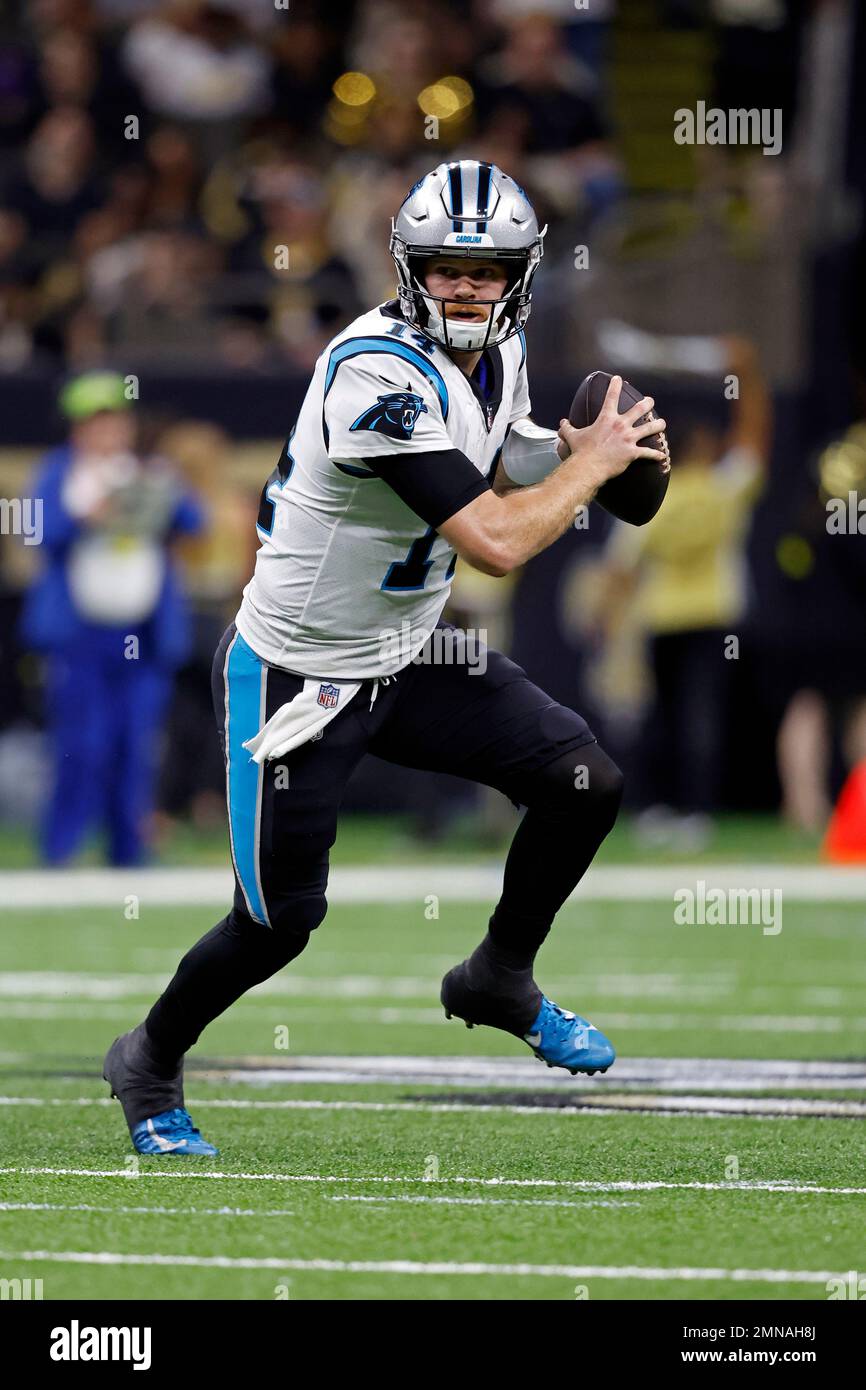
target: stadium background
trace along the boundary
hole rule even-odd
[[[255,501],[290,426],[318,351],[362,307],[394,293],[387,243],[390,214],[418,174],[442,159],[470,154],[495,160],[524,184],[550,228],[528,333],[534,418],[554,425],[586,371],[616,365],[604,348],[611,321],[659,334],[740,334],[753,342],[773,396],[773,454],[744,548],[748,580],[724,730],[725,776],[716,798],[722,809],[775,814],[780,802],[774,740],[789,700],[803,687],[826,691],[834,735],[830,791],[835,794],[852,757],[843,719],[865,690],[862,544],[825,532],[820,456],[863,415],[862,143],[853,138],[862,109],[855,74],[864,39],[859,6],[645,0],[578,9],[563,0],[480,0],[472,5],[359,3],[151,4],[41,0],[5,11],[0,92],[0,491],[21,496],[40,453],[65,437],[55,397],[70,375],[100,365],[138,377],[141,440],[174,460],[210,508],[210,533],[182,555],[195,617],[195,651],[179,674],[163,742],[156,847],[163,852],[186,823],[219,834],[219,768],[208,715],[209,657],[253,564]],[[633,811],[666,798],[642,771],[641,747],[653,707],[637,631],[620,667],[588,619],[594,567],[611,523],[596,506],[588,529],[569,534],[509,583],[484,582],[460,567],[453,611],[506,646],[554,696],[581,709],[627,769]],[[5,540],[1,581],[3,659],[0,692],[0,817],[16,826],[7,862],[29,859],[21,822],[35,822],[45,787],[44,666],[20,639],[19,609],[39,551]],[[380,813],[411,808],[421,838],[480,831],[472,794],[457,786],[365,763],[350,791],[349,808]],[[706,104],[782,111],[782,153],[673,143],[671,109]],[[728,410],[718,380],[639,370],[640,385],[657,393],[668,416],[722,422]],[[287,246],[288,269],[275,268],[274,246]],[[822,826],[800,826],[814,844]]]
[[[5,6],[0,27],[0,499],[23,498],[43,454],[67,438],[57,393],[82,371],[106,367],[138,380],[139,449],[167,457],[208,512],[208,531],[176,544],[195,634],[159,738],[160,779],[149,866],[104,867],[106,846],[92,841],[66,870],[42,868],[37,827],[53,778],[51,726],[75,738],[81,711],[52,708],[46,657],[22,641],[21,618],[45,557],[4,533],[0,566],[0,1277],[44,1280],[45,1299],[823,1299],[862,1292],[864,1201],[859,1122],[866,1113],[862,941],[866,873],[820,862],[829,802],[864,751],[856,715],[866,693],[863,537],[827,531],[827,500],[864,492],[864,7],[853,0],[592,0],[584,10],[565,0],[351,0],[152,5],[143,0],[37,0]],[[220,1159],[137,1159],[101,1077],[109,1041],[143,1017],[185,950],[226,911],[231,885],[224,803],[208,684],[212,652],[254,563],[256,506],[322,346],[345,320],[394,291],[386,244],[390,214],[414,180],[443,157],[493,158],[526,187],[550,229],[527,335],[535,418],[555,424],[586,371],[623,366],[624,340],[659,352],[683,334],[750,344],[773,403],[767,478],[740,545],[746,602],[730,628],[740,654],[726,662],[716,631],[710,673],[731,687],[716,755],[724,775],[710,804],[665,822],[648,748],[677,711],[652,702],[650,638],[630,601],[612,626],[598,621],[612,525],[600,510],[509,581],[488,581],[459,564],[453,613],[508,649],[554,695],[585,713],[628,774],[630,806],[542,949],[537,978],[547,994],[603,1026],[620,1053],[609,1075],[582,1078],[544,1069],[511,1037],[443,1019],[438,982],[482,934],[517,813],[497,798],[369,761],[358,770],[333,856],[329,915],[303,955],[216,1020],[187,1061],[187,1103]],[[782,151],[676,144],[672,113],[698,104],[782,112]],[[726,425],[734,411],[715,373],[634,368],[626,373],[659,398],[676,445],[676,424]],[[673,895],[701,884],[784,902],[784,923],[677,924]],[[716,714],[692,700],[698,731],[715,732]],[[127,795],[130,767],[117,761],[112,791]]]

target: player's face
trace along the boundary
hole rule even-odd
[[[490,302],[503,299],[507,285],[507,274],[501,263],[477,259],[441,257],[431,259],[426,268],[424,279],[425,286],[431,295],[449,301],[444,306],[445,318],[461,321],[485,322],[491,313]]]

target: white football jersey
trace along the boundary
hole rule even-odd
[[[444,349],[407,324],[393,302],[362,315],[332,340],[319,359],[283,457],[263,490],[258,527],[261,546],[235,622],[243,638],[263,661],[307,676],[351,680],[395,674],[415,657],[436,625],[448,596],[457,557],[452,548],[364,460],[436,453],[458,449],[485,478],[491,479],[510,424],[530,414],[523,333],[486,350],[486,395],[455,364]]]

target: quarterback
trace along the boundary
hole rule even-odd
[[[545,236],[521,187],[490,163],[466,160],[439,166],[413,186],[393,221],[391,243],[399,297],[365,313],[337,335],[322,353],[282,455],[261,494],[256,569],[214,658],[212,692],[226,765],[228,814],[235,887],[233,908],[187,953],[144,1021],[112,1043],[103,1074],[121,1103],[135,1149],[147,1154],[215,1154],[184,1108],[183,1057],[205,1028],[240,996],[299,956],[325,915],[329,857],[346,780],[366,752],[407,767],[442,771],[497,788],[524,810],[506,860],[502,890],[482,942],[443,978],[440,997],[447,1016],[504,1030],[524,1042],[547,1064],[586,1074],[607,1070],[616,1057],[611,1043],[592,1023],[546,998],[533,977],[534,960],[559,910],[588,867],[617,814],[623,778],[581,717],[547,696],[507,657],[486,649],[484,663],[457,659],[467,636],[440,622],[458,556],[487,575],[504,576],[559,539],[600,487],[638,458],[667,459],[640,442],[666,422],[639,423],[653,404],[649,397],[618,415],[621,378],[613,377],[603,408],[592,426],[545,431],[531,422],[524,331]],[[428,659],[444,627],[453,643],[448,661]]]

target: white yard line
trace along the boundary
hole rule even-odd
[[[312,1111],[455,1113],[501,1113],[546,1117],[567,1117],[610,1114],[622,1111],[717,1118],[866,1117],[866,1101],[852,1100],[835,1101],[812,1098],[752,1097],[661,1096],[633,1093],[625,1095],[610,1094],[587,1101],[576,1095],[572,1105],[554,1106],[424,1100],[408,1101],[366,1101],[309,1099],[269,1100],[188,1098],[188,1106],[195,1110]],[[23,1096],[0,1096],[0,1107],[112,1107],[116,1102],[106,1097],[76,1097],[42,1098]]]
[[[556,1180],[495,1177],[441,1177],[435,1180],[395,1175],[353,1176],[322,1174],[252,1173],[213,1170],[159,1169],[145,1162],[145,1166],[134,1169],[105,1169],[38,1167],[0,1167],[0,1175],[89,1177],[137,1181],[155,1179],[210,1181],[225,1180],[260,1182],[265,1181],[308,1184],[349,1184],[454,1185],[505,1188],[536,1188],[599,1192],[697,1191],[720,1192],[740,1191],[772,1193],[776,1195],[866,1195],[866,1187],[837,1187],[779,1182],[742,1181],[701,1182]],[[179,1163],[187,1160],[171,1160]]]
[[[0,972],[0,998],[42,1000],[114,1001],[126,998],[149,997],[163,990],[173,972],[100,974],[92,972],[23,970]],[[276,976],[249,991],[249,998],[271,995],[300,998],[345,999],[409,999],[428,1000],[439,986],[439,976],[404,976],[345,974],[317,977],[297,973]],[[440,1007],[436,1015],[444,1020],[444,1014]]]
[[[388,1054],[380,1056],[298,1056],[279,1063],[251,1057],[243,1068],[229,1060],[217,1066],[201,1063],[195,1078],[238,1084],[288,1084],[292,1083],[438,1085],[465,1087],[504,1086],[518,1088],[560,1087],[596,1094],[610,1090],[635,1089],[694,1094],[698,1092],[866,1089],[866,1063],[858,1062],[692,1058],[620,1058],[605,1077],[573,1078],[562,1070],[541,1068],[536,1058],[519,1054],[512,1057],[409,1056]]]
[[[243,1209],[226,1207],[209,1209],[203,1209],[194,1207],[174,1208],[159,1206],[103,1206],[83,1203],[69,1204],[25,1202],[0,1202],[0,1212],[47,1211],[81,1212],[116,1215],[139,1214],[194,1216],[255,1217],[271,1217],[292,1216],[296,1214],[293,1209]],[[563,1205],[582,1205],[577,1203]]]
[[[275,1054],[213,1060],[193,1055],[187,1073],[190,1083],[226,1083],[239,1086],[332,1085],[427,1085],[477,1088],[502,1087],[533,1090],[565,1087],[576,1094],[601,1098],[608,1090],[697,1094],[723,1092],[814,1090],[866,1090],[866,1062],[850,1062],[778,1059],[621,1057],[606,1076],[572,1077],[560,1069],[545,1069],[521,1048],[514,1056],[444,1056],[388,1054],[375,1055],[285,1055],[277,1061]],[[6,1066],[33,1066],[32,1053],[3,1053],[0,1059]]]
[[[73,1003],[83,1010],[86,1004],[148,997],[164,989],[177,963],[160,972],[104,972],[28,968],[0,972],[0,999]],[[442,971],[412,975],[339,971],[332,974],[309,974],[303,967],[290,973],[279,974],[251,989],[242,1002],[252,1004],[265,995],[305,1000],[374,1001],[391,1004],[397,1001],[428,1001],[437,993]],[[559,992],[591,989],[594,997],[675,1000],[679,1011],[684,1003],[714,1004],[728,997],[741,998],[744,990],[736,977],[722,976],[712,988],[707,982],[690,980],[687,975],[662,976],[650,971],[643,977],[638,971],[626,978],[601,974],[557,976],[557,988]],[[785,990],[812,995],[812,1002],[838,1009],[846,1003],[852,1016],[857,1018],[862,995],[862,983],[847,976],[849,981],[814,999],[814,986],[792,983]],[[436,1016],[444,1021],[444,1012],[437,1006]],[[646,1013],[649,1018],[666,1017],[662,1014]]]
[[[777,888],[791,901],[866,902],[866,869],[817,864],[804,866],[772,864],[690,864],[655,866],[614,865],[592,867],[573,896],[579,901],[672,901],[674,892],[703,879],[709,888]],[[161,868],[38,870],[0,872],[0,899],[7,907],[32,909],[108,906],[121,911],[129,893],[150,905],[229,907],[233,893],[233,882],[227,856],[225,866]],[[385,865],[333,868],[328,886],[331,903],[413,902],[420,905],[429,893],[447,901],[494,902],[501,892],[502,866],[433,863],[402,868]]]
[[[635,1201],[598,1199],[590,1198],[584,1200],[475,1197],[441,1197],[405,1195],[376,1197],[372,1196],[341,1194],[325,1194],[325,1199],[334,1202],[366,1203],[377,1205],[386,1205],[394,1203],[433,1204],[464,1206],[552,1207],[580,1209],[640,1207],[641,1203]],[[207,1209],[193,1207],[175,1208],[159,1206],[114,1206],[77,1203],[0,1202],[0,1212],[80,1212],[115,1215],[140,1214],[195,1216],[252,1217],[272,1217],[293,1216],[297,1214],[294,1209],[243,1209],[226,1207]]]
[[[368,1204],[383,1206],[396,1203],[468,1206],[547,1207],[564,1208],[609,1208],[640,1207],[642,1203],[625,1200],[589,1199],[582,1201],[570,1201],[566,1199],[526,1199],[512,1198],[427,1196],[419,1195],[375,1196],[348,1194],[327,1194],[323,1195],[326,1201]]]
[[[668,1267],[549,1264],[498,1264],[478,1262],[358,1261],[181,1255],[153,1253],[125,1253],[101,1251],[0,1251],[0,1260],[108,1265],[151,1265],[227,1269],[254,1269],[309,1272],[417,1274],[422,1275],[472,1275],[550,1277],[576,1279],[588,1278],[661,1281],[666,1280],[825,1284],[832,1279],[847,1278],[847,1272],[832,1271],[698,1267]]]

